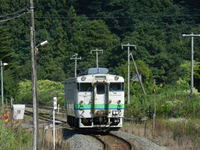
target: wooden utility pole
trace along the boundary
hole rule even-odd
[[[30,4],[31,20],[30,36],[31,46],[31,54],[32,70],[32,93],[33,109],[33,150],[37,150],[39,149],[39,145],[38,138],[39,140],[38,127],[38,118],[37,101],[37,79],[36,66],[36,62],[35,45],[35,30],[34,13],[34,7],[33,0],[30,0]]]

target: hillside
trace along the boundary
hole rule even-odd
[[[49,40],[49,46],[40,48],[37,60],[38,80],[44,80],[63,81],[64,79],[73,75],[74,63],[70,58],[74,53],[78,53],[82,58],[78,65],[78,73],[83,72],[86,68],[95,66],[95,61],[94,56],[89,53],[91,49],[98,48],[104,50],[104,54],[100,56],[100,66],[107,67],[114,73],[121,74],[127,59],[127,51],[121,49],[121,43],[129,43],[137,45],[137,50],[132,50],[134,58],[143,64],[139,68],[145,77],[147,76],[142,66],[146,66],[151,75],[145,82],[151,85],[155,81],[155,85],[173,85],[179,78],[186,79],[187,70],[180,66],[184,65],[186,60],[190,60],[190,40],[181,36],[182,33],[200,33],[199,19],[200,6],[193,1],[185,0],[180,1],[176,0],[139,0],[101,0],[83,0],[62,0],[58,1],[54,0],[42,0],[38,1],[34,1],[35,7],[36,35],[36,44],[44,40]],[[29,2],[24,0],[19,1],[15,0],[11,2],[7,0],[3,0],[0,7],[0,33],[0,43],[1,51],[0,56],[2,61],[10,63],[5,70],[6,77],[5,90],[7,96],[15,96],[17,84],[13,84],[21,80],[31,79],[30,54],[30,13],[26,12],[29,10]],[[195,60],[200,62],[200,52],[198,48],[200,45],[200,40],[195,39]],[[197,65],[195,71],[195,86],[199,89],[199,66]]]

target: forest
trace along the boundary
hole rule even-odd
[[[69,58],[76,53],[83,58],[78,63],[78,73],[84,72],[87,68],[95,66],[95,55],[90,54],[90,50],[95,49],[103,49],[104,51],[99,57],[99,63],[100,67],[108,67],[111,73],[122,75],[127,79],[127,49],[121,49],[121,44],[131,43],[137,46],[137,49],[132,48],[131,51],[135,59],[142,77],[147,93],[151,94],[163,88],[167,88],[176,87],[178,83],[186,89],[189,89],[190,79],[191,40],[187,37],[182,37],[182,33],[200,33],[200,4],[193,0],[95,0],[34,0],[36,34],[35,38],[36,44],[46,40],[50,41],[48,45],[44,47],[40,47],[37,56],[37,78],[43,86],[46,80],[45,90],[50,87],[49,93],[56,87],[63,93],[63,83],[65,79],[74,75],[74,62]],[[18,101],[26,102],[30,99],[31,90],[30,86],[31,82],[31,59],[30,36],[30,27],[31,23],[30,14],[30,5],[28,0],[1,0],[0,9],[0,59],[10,65],[4,67],[4,74],[5,96],[8,99],[12,97]],[[194,71],[195,89],[200,90],[200,53],[199,49],[200,45],[200,38],[195,37],[194,44],[194,56],[195,62]],[[131,82],[131,95],[134,97],[141,96],[142,92],[137,82]],[[133,66],[131,68],[131,77],[135,74]],[[22,95],[26,93],[26,96]]]

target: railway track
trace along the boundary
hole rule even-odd
[[[90,132],[89,136],[91,136],[97,140],[101,143],[102,143],[102,148],[105,150],[134,150],[133,145],[127,141],[122,138],[119,137],[115,135],[109,133],[99,134],[98,132],[92,133]],[[66,126],[66,121],[61,120],[57,120],[59,121],[61,126],[62,126],[68,130],[73,130],[72,132],[77,133],[87,134],[86,132],[82,131],[74,131],[73,129],[68,126]],[[39,119],[40,119],[44,121],[51,122],[50,115],[47,113],[39,113]],[[25,114],[28,115],[32,115],[32,112],[26,110]]]
[[[135,150],[133,145],[124,139],[120,137],[116,136],[112,134],[109,134],[105,135],[91,135],[98,140],[103,144],[104,150]]]
[[[128,135],[128,138],[126,137],[128,133],[127,133],[120,131],[110,132],[111,133],[103,132],[105,133],[99,132],[91,132],[91,130],[87,131],[83,130],[75,130],[68,126],[67,122],[66,122],[65,118],[61,119],[62,118],[56,119],[58,127],[64,129],[62,132],[63,140],[67,142],[68,138],[73,137],[74,135],[83,137],[84,138],[89,137],[87,136],[91,137],[87,142],[87,143],[92,141],[89,140],[93,139],[93,141],[98,140],[98,143],[102,143],[99,145],[102,145],[100,149],[107,150],[147,150],[152,149],[156,150],[160,150],[163,148],[161,148],[155,144],[141,137],[137,137],[133,135]],[[40,120],[46,121],[48,123],[52,122],[51,113],[47,112],[50,110],[48,108],[47,111],[40,112],[38,116]],[[32,116],[32,111],[30,110],[26,110],[25,113],[27,115]],[[80,139],[76,142],[80,143]],[[68,135],[70,134],[71,136],[69,137]]]

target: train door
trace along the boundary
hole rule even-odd
[[[97,111],[100,110],[106,110],[107,104],[107,84],[103,83],[97,83],[95,87],[96,87],[95,93],[94,98],[95,96],[94,101],[94,107],[96,108],[94,108],[96,112],[104,112],[105,114],[105,111]]]

